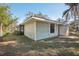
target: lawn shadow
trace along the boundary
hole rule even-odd
[[[77,54],[76,54],[71,50],[74,50],[79,48],[79,43],[74,41],[78,41],[78,39],[74,40],[76,39],[71,40],[73,39],[67,39],[55,37],[56,38],[48,38],[45,40],[41,40],[35,41],[29,38],[22,35],[9,35],[5,37],[4,38],[5,41],[10,41],[11,40],[16,41],[16,44],[9,43],[8,45],[4,45],[0,46],[0,50],[1,49],[0,51],[2,51],[4,50],[4,52],[5,53],[1,54],[0,55],[5,55],[10,56],[14,55],[12,56],[19,55],[17,56],[22,55],[20,56],[24,55],[22,56],[26,55],[30,55],[28,56],[35,55],[33,56],[37,55],[40,56],[38,55],[44,56],[48,55],[46,56],[50,55],[49,56],[54,55],[58,56],[56,55],[79,55],[79,53]],[[78,50],[75,52],[77,53],[77,51],[78,51],[79,51],[79,50]],[[72,48],[74,49],[69,49]],[[3,52],[0,52],[1,53]]]

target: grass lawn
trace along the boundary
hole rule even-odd
[[[55,37],[57,38],[51,38],[43,40],[38,41],[34,41],[24,36],[18,35],[9,34],[3,38],[5,40],[2,42],[0,42],[0,55],[2,55],[6,56],[4,55],[9,56],[21,56],[19,55],[24,56],[40,56],[38,55],[45,56],[55,56],[53,55],[58,56],[56,55],[64,56],[75,55],[79,55],[79,39],[70,39],[66,38],[65,40],[65,38],[61,38]]]

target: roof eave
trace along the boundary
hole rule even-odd
[[[62,24],[63,23],[52,20],[47,20],[40,18],[34,17],[30,17],[32,18],[28,18],[23,24],[24,24],[30,20],[33,19],[40,21],[42,21],[50,23]]]

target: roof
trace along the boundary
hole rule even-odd
[[[33,20],[46,22],[51,23],[61,24],[63,23],[58,21],[47,19],[39,17],[32,16],[28,18],[22,23],[24,24],[29,21],[31,20],[32,21]]]

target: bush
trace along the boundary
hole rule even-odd
[[[9,33],[5,33],[3,37],[7,36]]]

